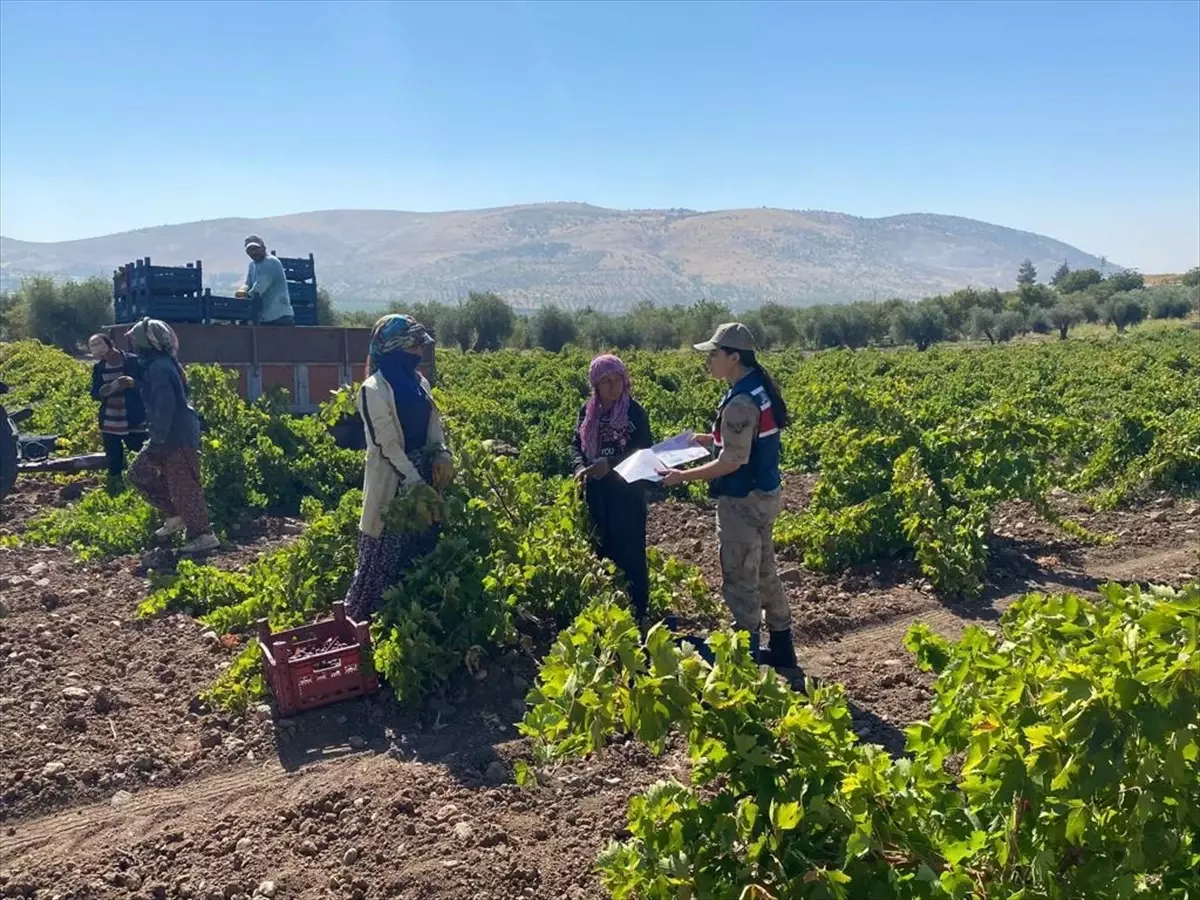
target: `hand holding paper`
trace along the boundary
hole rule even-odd
[[[656,482],[662,480],[657,472],[662,466],[656,454],[651,450],[641,449],[631,455],[613,469],[627,484],[642,480]]]
[[[707,457],[709,453],[695,438],[694,433],[689,430],[655,445],[651,449],[659,459],[662,464],[661,468],[674,468],[687,463]]]
[[[614,469],[627,482],[643,481],[659,482],[664,479],[658,474],[660,470],[672,469],[690,462],[707,457],[710,452],[696,441],[694,433],[689,430],[653,446],[650,450],[638,450]]]

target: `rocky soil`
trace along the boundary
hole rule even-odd
[[[265,703],[240,716],[207,713],[194,700],[239,649],[180,614],[139,622],[134,611],[149,590],[144,561],[134,557],[84,565],[59,548],[5,547],[0,556],[0,896],[64,898],[343,898],[592,900],[603,895],[591,864],[605,843],[622,835],[628,798],[659,778],[686,776],[686,760],[677,747],[656,758],[637,743],[619,743],[524,790],[513,784],[513,763],[529,753],[515,729],[534,671],[516,655],[488,662],[486,677],[456,686],[419,709],[398,708],[387,691],[283,720]],[[813,575],[783,553],[779,562],[793,612],[800,660],[808,672],[845,683],[861,737],[900,750],[903,727],[926,714],[931,681],[916,670],[900,642],[909,624],[921,620],[951,636],[973,623],[991,623],[1014,598],[1029,590],[1093,591],[1106,580],[1179,584],[1200,576],[1200,503],[1154,496],[1132,509],[1093,514],[1081,500],[1064,494],[1052,499],[1062,514],[1113,541],[1099,546],[1068,537],[1023,504],[1009,504],[996,514],[987,602],[971,608],[946,605],[910,563],[888,563],[834,575]],[[712,586],[720,587],[712,512],[692,505],[667,502],[652,507],[650,542],[701,567]],[[0,530],[15,535],[39,508],[69,501],[73,492],[30,478],[5,503]],[[266,521],[217,555],[219,565],[240,566],[291,536],[295,523]],[[792,475],[786,486],[788,507],[803,507],[812,479]]]

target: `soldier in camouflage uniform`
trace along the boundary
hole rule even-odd
[[[758,661],[777,668],[796,669],[797,663],[792,639],[790,612],[777,571],[772,531],[781,508],[780,431],[788,422],[787,408],[775,384],[756,359],[754,336],[744,324],[732,323],[719,326],[711,340],[695,346],[708,354],[709,372],[731,385],[718,409],[712,433],[698,438],[718,451],[717,459],[691,470],[664,470],[664,483],[669,486],[691,481],[709,481],[710,494],[717,500],[717,528],[724,597],[738,628],[749,632],[752,652]],[[768,652],[760,653],[760,630],[764,613],[769,633]]]

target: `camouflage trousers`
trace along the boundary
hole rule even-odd
[[[738,629],[759,634],[764,612],[769,631],[787,631],[791,626],[790,612],[777,571],[772,531],[781,508],[781,491],[770,492],[755,491],[745,498],[719,497],[717,505],[717,534],[723,581],[722,594]]]

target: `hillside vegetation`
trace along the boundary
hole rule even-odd
[[[749,325],[764,348],[814,348],[915,345],[920,350],[941,342],[971,340],[1003,343],[1025,334],[1053,334],[1065,340],[1071,329],[1084,324],[1110,327],[1121,333],[1147,319],[1172,320],[1200,311],[1200,268],[1180,277],[1180,284],[1146,287],[1140,273],[1124,271],[1105,277],[1096,269],[1072,270],[1062,263],[1047,284],[1039,283],[1037,268],[1027,259],[1016,272],[1017,288],[1010,291],[962,289],[914,303],[897,299],[802,307],[771,303],[741,313],[709,298],[682,307],[639,303],[625,314],[607,314],[591,308],[569,311],[549,306],[529,316],[518,315],[507,299],[492,292],[473,292],[460,303],[388,303],[385,310],[413,314],[438,335],[442,345],[482,351],[507,347],[558,350],[565,346],[674,349],[709,338],[716,324],[738,316]],[[73,351],[113,317],[107,284],[99,278],[59,283],[49,276],[27,277],[15,292],[0,294],[0,339],[34,338]],[[323,287],[317,293],[322,323],[369,328],[379,312],[349,312],[335,303]]]
[[[621,312],[640,302],[687,305],[704,296],[740,309],[771,302],[800,305],[892,297],[911,299],[970,285],[1005,288],[1023,258],[1048,271],[1065,261],[1073,268],[1103,267],[1103,261],[1051,238],[964,218],[922,214],[866,219],[833,212],[750,209],[704,212],[689,210],[611,210],[584,204],[554,203],[495,209],[430,213],[358,210],[312,212],[259,220],[236,218],[142,229],[127,233],[44,245],[0,237],[0,288],[13,290],[21,277],[42,273],[62,278],[106,277],[117,265],[146,256],[165,266],[202,259],[208,284],[217,294],[235,286],[244,275],[243,237],[260,232],[282,256],[316,254],[318,279],[348,308],[377,308],[385,303],[456,302],[472,291],[497,291],[520,308],[556,307]]]

